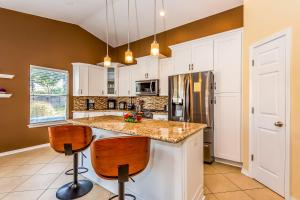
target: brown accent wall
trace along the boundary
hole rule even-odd
[[[16,74],[15,78],[11,80],[0,79],[0,87],[6,88],[9,92],[13,93],[12,98],[6,99],[0,99],[0,152],[46,143],[48,142],[47,128],[28,128],[29,120],[29,64],[48,67],[68,70],[70,73],[70,94],[72,94],[72,62],[79,62],[96,63],[102,61],[105,51],[105,44],[100,40],[78,26],[53,20],[12,11],[0,8],[0,73]],[[70,110],[72,110],[72,103],[70,103]],[[72,102],[72,96],[69,101]]]
[[[157,35],[157,39],[160,45],[160,53],[167,56],[171,56],[171,50],[167,47],[169,46],[210,35],[216,34],[222,32],[238,28],[243,27],[243,6],[239,6],[230,10],[199,20],[181,26],[164,32]],[[153,41],[153,36],[151,36],[131,43],[131,49],[133,52],[135,58],[145,56],[150,54],[150,45]],[[114,53],[119,62],[124,63],[124,54],[127,48],[127,44],[114,49]]]

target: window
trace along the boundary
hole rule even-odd
[[[30,125],[41,123],[56,122],[66,120],[68,115],[68,71],[59,70],[48,68],[33,66],[31,64],[30,69]]]

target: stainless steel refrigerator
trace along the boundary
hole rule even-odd
[[[214,133],[213,129],[214,107],[214,74],[210,71],[206,71],[208,72],[204,72],[185,74],[177,75],[169,77],[169,94],[168,111],[169,109],[168,119],[172,121],[178,121],[200,123],[207,124],[207,128],[204,129],[204,161],[211,164],[214,160]]]

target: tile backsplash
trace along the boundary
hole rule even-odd
[[[73,106],[74,110],[79,111],[86,110],[86,99],[93,99],[95,102],[95,109],[98,110],[107,109],[107,100],[110,98],[116,99],[117,105],[118,107],[119,102],[123,101],[127,102],[127,104],[131,102],[135,104],[136,105],[139,100],[143,100],[144,102],[144,109],[163,110],[165,105],[169,104],[168,103],[168,97],[166,96],[149,96],[129,97],[86,97],[88,96],[80,97],[74,96],[73,99]]]

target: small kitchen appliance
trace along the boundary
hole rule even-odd
[[[119,102],[119,109],[122,110],[126,110],[127,108],[127,103],[128,102],[123,101]]]
[[[86,109],[89,110],[94,110],[95,108],[95,101],[92,99],[87,99],[86,102]]]
[[[108,99],[108,109],[116,109],[116,100],[114,99]]]

